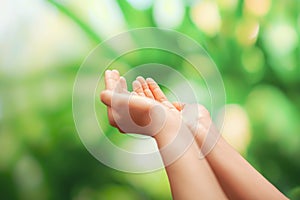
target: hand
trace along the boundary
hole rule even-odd
[[[148,97],[149,99],[153,99],[163,104],[167,108],[177,109],[182,116],[183,120],[185,124],[195,136],[200,138],[202,143],[213,125],[210,115],[208,111],[204,106],[197,104],[185,104],[177,102],[170,103],[167,98],[158,85],[154,80],[150,78],[145,79],[140,76],[133,82],[133,88],[134,92],[138,94],[139,96]],[[203,144],[199,144],[200,147]]]
[[[181,120],[180,113],[174,106],[167,106],[157,101],[142,96],[137,95],[135,92],[131,93],[128,92],[125,79],[119,76],[118,71],[115,70],[111,71],[107,71],[105,75],[106,90],[101,93],[101,99],[103,103],[107,105],[108,109],[108,113],[109,121],[112,126],[117,127],[120,131],[128,133],[135,133],[147,135],[156,137],[160,133],[170,132],[174,132],[179,128],[181,124]],[[133,84],[134,88],[137,82],[134,82]]]

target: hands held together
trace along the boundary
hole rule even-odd
[[[165,167],[169,179],[172,195],[174,199],[281,199],[288,199],[259,173],[221,137],[219,138],[218,132],[214,127],[208,111],[201,105],[192,105],[175,102],[171,104],[156,82],[150,78],[145,79],[139,76],[132,84],[133,88],[132,92],[128,91],[125,78],[120,76],[117,70],[107,70],[105,74],[105,82],[106,88],[101,94],[101,101],[107,106],[109,123],[123,133],[134,133],[152,136],[160,149],[172,143],[174,143],[168,153],[176,152],[182,146],[182,143],[174,142],[174,139],[182,141],[186,146],[192,137],[197,143],[191,143],[181,156],[172,163],[168,162],[168,154],[160,152],[164,162],[169,164]],[[205,159],[199,159],[199,152],[205,153]],[[206,149],[207,143],[209,147],[215,147]]]
[[[170,103],[167,98],[158,85],[153,79],[149,78],[145,79],[140,76],[132,83],[133,91],[131,92],[127,91],[127,86],[125,78],[120,76],[118,70],[107,70],[105,74],[105,81],[106,89],[101,94],[101,99],[108,109],[108,117],[111,125],[119,129],[120,132],[127,133],[134,133],[152,136],[157,140],[162,133],[166,134],[172,130],[174,132],[176,128],[178,129],[180,125],[188,127],[193,133],[193,135],[201,135],[203,139],[211,124],[212,124],[209,113],[202,105],[189,105],[177,102]],[[190,110],[196,110],[199,112],[191,112],[194,114],[189,113]]]

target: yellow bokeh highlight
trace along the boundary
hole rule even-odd
[[[272,3],[271,0],[245,0],[244,4],[245,6],[245,10],[250,13],[256,16],[261,17],[266,15],[269,11]]]
[[[214,36],[219,32],[221,25],[221,18],[219,13],[219,9],[216,3],[215,3],[211,1],[201,1],[193,7],[190,14],[193,21],[198,28],[202,31],[209,36]]]
[[[240,45],[241,44],[243,46],[250,46],[254,44],[255,44],[256,41],[259,33],[260,26],[258,22],[259,21],[257,21],[253,19],[243,19],[237,24],[235,32],[236,39]]]
[[[247,113],[244,108],[239,105],[235,104],[229,104],[231,105],[226,105],[223,111],[225,113],[224,117],[223,128],[221,129],[221,133],[222,135],[228,142],[230,144],[239,152],[243,154],[246,152],[249,143],[251,138],[250,124],[249,119]]]

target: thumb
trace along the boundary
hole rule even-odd
[[[151,105],[155,103],[156,102],[151,99],[147,99],[149,98],[142,97],[132,94],[127,94],[117,93],[109,90],[105,90],[101,92],[100,98],[103,103],[107,106],[114,108],[118,108],[121,106],[128,106],[133,109],[139,109],[143,110],[145,109],[149,109]],[[113,101],[114,99],[114,103],[112,103]]]
[[[113,92],[109,90],[105,90],[101,92],[100,97],[101,101],[107,106],[111,106],[112,102],[112,98]]]

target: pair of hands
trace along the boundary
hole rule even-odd
[[[167,98],[158,85],[153,79],[149,78],[145,79],[139,76],[132,84],[133,88],[132,92],[128,91],[125,78],[120,76],[119,72],[116,70],[107,70],[105,73],[105,81],[106,89],[101,94],[101,99],[108,109],[108,117],[111,125],[119,129],[120,132],[127,133],[134,133],[152,136],[155,138],[163,133],[172,132],[176,131],[180,125],[187,126],[194,135],[199,136],[204,136],[207,134],[212,122],[208,111],[202,105],[193,105],[178,103],[179,102],[170,103]]]
[[[223,140],[217,143],[219,132],[215,130],[208,112],[203,106],[175,103],[170,103],[155,81],[151,79],[145,79],[139,76],[133,83],[133,92],[128,92],[125,78],[119,76],[119,72],[115,70],[111,71],[108,70],[105,75],[106,90],[101,93],[101,101],[108,106],[108,117],[111,125],[126,133],[135,133],[153,136],[157,143],[165,165],[170,182],[173,197],[176,199],[193,199],[197,198],[212,199],[226,199],[223,190],[229,199],[288,199],[271,184],[232,148]],[[197,144],[201,149],[200,154],[201,158],[207,155],[213,147],[217,148],[205,159],[195,159],[198,155],[198,148],[189,141],[195,135]],[[189,146],[189,150],[185,148]]]

